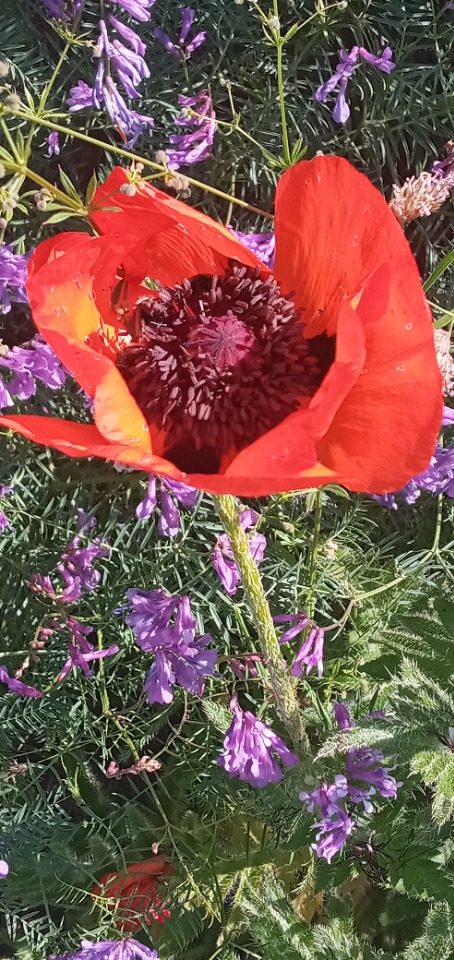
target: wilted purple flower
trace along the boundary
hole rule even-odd
[[[247,234],[229,228],[243,244],[268,266],[273,267],[274,263],[275,247],[275,236],[274,232],[253,233]]]
[[[8,313],[13,302],[28,303],[25,286],[27,264],[30,254],[16,254],[10,245],[3,243],[0,246],[0,315]]]
[[[115,0],[115,2],[119,3],[126,12],[130,14],[130,16],[139,21],[144,22],[148,21],[150,18],[150,10],[156,0]]]
[[[346,841],[354,829],[354,823],[350,816],[340,807],[336,807],[332,814],[325,817],[319,822],[314,825],[314,829],[319,829],[316,838],[316,842],[311,845],[319,858],[326,859],[329,864],[333,857],[342,849]]]
[[[394,777],[389,775],[391,768],[381,766],[384,760],[381,751],[363,747],[350,750],[347,757],[346,774],[349,781],[359,780],[370,784],[374,792],[378,792],[382,797],[395,799],[397,795],[397,789],[403,784],[396,781]]]
[[[227,594],[234,596],[241,578],[234,558],[229,537],[224,533],[219,536],[212,552],[212,562]],[[262,561],[267,544],[265,536],[259,533],[255,533],[249,539],[249,545],[251,554],[257,565]],[[240,513],[239,518],[243,529],[247,530],[258,522],[259,516],[253,509],[246,509]]]
[[[132,589],[126,593],[132,607],[132,612],[126,616],[126,622],[134,631],[137,643],[144,651],[154,654],[154,662],[147,676],[144,686],[150,703],[170,703],[173,698],[172,685],[177,682],[190,692],[201,696],[204,688],[205,677],[214,674],[218,651],[205,649],[212,639],[209,635],[195,637],[196,622],[191,612],[189,596],[168,595],[164,590],[145,591]]]
[[[34,698],[41,698],[44,694],[35,688],[25,684],[20,680],[9,676],[8,669],[4,666],[0,666],[0,682],[5,683],[9,690],[22,696]]]
[[[181,29],[177,44],[173,42],[170,37],[159,28],[154,30],[154,37],[160,41],[168,52],[179,59],[189,59],[194,51],[206,41],[206,32],[202,31],[196,34],[189,43],[185,44],[195,16],[195,10],[189,7],[181,7],[180,11],[182,22]]]
[[[82,80],[79,80],[76,86],[70,88],[70,96],[67,98],[66,103],[70,113],[83,109],[95,106],[94,101],[94,89]]]
[[[52,131],[45,140],[48,146],[48,156],[50,157],[53,155],[58,156],[60,153],[60,149],[59,136],[58,131]]]
[[[160,493],[160,517],[158,523],[158,530],[161,536],[171,537],[178,534],[180,526],[180,511],[171,496],[175,497],[184,508],[191,509],[195,507],[199,494],[197,490],[178,481],[174,481],[163,478],[158,479],[159,487],[157,487],[157,479],[154,475],[150,474],[145,498],[139,503],[136,509],[137,518],[143,520],[149,519],[156,509],[157,503],[157,489]]]
[[[264,660],[261,654],[245,654],[238,658],[232,657],[228,660],[230,667],[235,675],[241,680],[249,673],[252,678],[258,676],[258,671],[255,664]]]
[[[114,644],[105,649],[100,650],[95,648],[85,637],[94,631],[91,626],[82,624],[73,617],[69,617],[66,624],[72,635],[72,640],[68,642],[68,648],[69,656],[56,678],[57,682],[61,682],[66,678],[72,667],[81,669],[87,677],[92,678],[93,674],[88,664],[91,662],[113,655],[118,652],[118,646]]]
[[[132,938],[125,938],[127,939],[116,941],[102,941],[93,943],[85,939],[81,941],[81,950],[57,956],[50,957],[49,960],[158,960],[158,953]]]
[[[345,93],[348,81],[358,63],[360,57],[367,62],[388,74],[394,69],[395,65],[392,61],[392,50],[387,46],[378,57],[374,55],[362,47],[353,46],[348,54],[343,48],[339,52],[340,63],[336,67],[336,72],[315,91],[314,97],[316,101],[325,103],[329,95],[338,87],[339,91],[332,113],[333,120],[337,123],[345,123],[350,115],[350,109],[345,98]]]
[[[211,156],[214,137],[216,129],[216,117],[210,94],[206,91],[202,91],[198,95],[191,97],[179,95],[178,100],[183,109],[176,121],[178,127],[184,126],[192,129],[191,133],[170,135],[169,140],[174,149],[170,148],[166,150],[169,166],[173,169],[177,169],[182,165],[189,165],[206,159]],[[192,111],[198,116],[191,116]]]
[[[224,768],[231,777],[237,776],[240,780],[245,781],[256,787],[265,787],[268,783],[279,783],[283,777],[282,770],[273,753],[277,756],[285,766],[293,767],[298,761],[297,756],[290,751],[279,736],[249,711],[244,711],[239,707],[237,697],[233,696],[229,705],[234,718],[224,738],[224,751],[218,759],[217,763]]]
[[[129,108],[119,92],[114,82],[111,77],[107,77],[103,88],[104,100],[105,106],[111,120],[123,133],[128,147],[134,147],[139,137],[145,133],[147,129],[154,126],[154,120],[139,113]]]
[[[355,724],[351,719],[348,707],[345,703],[334,702],[333,707],[334,718],[342,731],[350,730]]]

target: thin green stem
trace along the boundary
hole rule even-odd
[[[237,508],[234,499],[229,495],[214,496],[215,507],[230,541],[234,558],[239,569],[257,631],[261,649],[264,655],[279,713],[290,737],[300,755],[307,751],[307,738],[302,721],[294,687],[287,663],[282,655],[260,573],[250,551],[248,539],[240,522]]]
[[[314,591],[317,558],[320,541],[321,524],[323,508],[323,494],[320,488],[316,491],[315,504],[315,520],[314,531],[312,539],[310,559],[307,605],[308,614],[311,619],[314,615],[315,600]]]
[[[0,115],[18,116],[29,121],[67,135],[69,133],[74,138],[101,148],[107,152],[141,164],[159,172],[163,177],[169,172],[164,166],[125,149],[94,138],[75,130],[70,130],[61,124],[57,124],[36,116],[30,117],[23,111],[19,112],[2,105],[0,109]],[[189,183],[193,186],[250,211],[268,220],[274,220],[273,215],[238,198],[225,193],[210,185],[192,178],[188,177]]]
[[[291,166],[291,155],[289,141],[285,101],[283,70],[283,50],[284,44],[280,34],[280,26],[275,31],[275,40],[277,51],[277,73],[278,91],[281,119],[283,150],[284,160],[287,166]],[[273,0],[273,14],[279,22],[279,13],[278,0]]]
[[[61,202],[65,206],[80,214],[83,214],[83,205],[79,204],[65,193],[25,165],[21,163],[14,163],[4,160],[3,163],[6,168],[18,173],[24,178],[28,178]]]

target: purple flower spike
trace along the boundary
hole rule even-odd
[[[149,519],[157,507],[159,488],[161,514],[158,525],[158,530],[161,536],[174,536],[178,534],[180,525],[180,512],[172,497],[174,497],[186,509],[194,509],[199,495],[198,491],[180,482],[162,478],[158,480],[150,473],[146,497],[139,503],[136,509],[137,518],[143,520]]]
[[[290,751],[280,737],[249,711],[244,711],[239,707],[237,697],[233,696],[229,705],[234,718],[224,740],[224,751],[217,761],[231,777],[236,777],[256,787],[264,787],[270,783],[279,783],[283,777],[282,769],[273,755],[275,753],[285,766],[293,767],[298,761],[297,756]]]
[[[184,46],[195,17],[195,10],[189,7],[181,7],[180,11],[182,22],[178,43],[174,43],[169,36],[159,28],[155,29],[154,34],[155,39],[159,40],[163,46],[165,50],[177,59],[189,59],[194,51],[206,41],[206,31],[201,31],[196,34],[188,44]]]
[[[183,109],[176,121],[178,127],[184,126],[190,129],[190,133],[170,135],[169,140],[172,147],[166,150],[169,166],[173,169],[177,169],[182,165],[189,165],[207,159],[211,156],[216,126],[216,116],[210,95],[206,90],[193,97],[179,95],[178,100]],[[193,111],[197,116],[188,115],[185,111]]]
[[[158,953],[132,938],[125,939],[116,941],[101,941],[94,943],[85,939],[81,941],[81,948],[78,952],[73,952],[58,956],[51,956],[48,960],[158,960]]]
[[[212,561],[216,571],[227,594],[231,596],[235,595],[241,576],[234,559],[230,540],[227,534],[221,534],[218,538],[212,552]],[[265,536],[256,532],[248,541],[252,556],[257,565],[262,561],[267,544]],[[258,522],[259,516],[255,511],[248,509],[240,512],[240,522],[245,531]]]
[[[335,721],[343,732],[350,729],[356,724],[351,719],[349,710],[347,704],[335,702],[333,705],[333,710]]]
[[[342,849],[346,841],[354,829],[354,822],[346,812],[340,807],[336,807],[335,811],[331,815],[324,818],[313,826],[319,831],[316,836],[316,842],[311,845],[319,858],[326,859],[329,864],[335,855]]]
[[[392,61],[392,49],[386,46],[381,54],[376,56],[362,47],[353,46],[349,53],[341,49],[339,53],[340,62],[336,67],[336,72],[315,91],[314,97],[316,101],[325,103],[328,97],[338,86],[339,90],[335,105],[332,111],[333,120],[337,123],[345,123],[350,115],[350,109],[345,96],[348,81],[358,63],[360,57],[368,63],[389,75],[396,65]]]
[[[195,636],[196,625],[187,596],[169,595],[163,590],[144,591],[131,589],[126,593],[132,607],[132,612],[126,616],[126,622],[135,634],[137,643],[144,651],[154,654],[154,662],[147,676],[144,686],[150,703],[170,703],[173,698],[172,686],[176,682],[193,694],[202,696],[206,677],[215,673],[217,650],[205,649],[211,641],[210,635]]]
[[[51,157],[52,155],[59,156],[60,152],[59,136],[58,131],[52,131],[46,139],[46,142],[48,146],[48,156]]]
[[[125,12],[129,13],[132,18],[140,22],[147,22],[150,18],[150,10],[156,0],[115,0],[115,2],[119,3]]]
[[[139,137],[145,134],[147,129],[154,126],[154,120],[129,108],[119,92],[114,82],[111,77],[107,77],[103,89],[104,101],[106,109],[113,124],[117,126],[124,135],[127,146],[131,148],[135,146]]]
[[[383,767],[383,756],[381,751],[364,748],[353,748],[348,754],[346,766],[346,772],[348,780],[358,780],[370,784],[382,797],[396,799],[397,791],[402,784],[389,775],[391,768]]]
[[[9,676],[8,669],[4,666],[0,666],[0,682],[5,683],[9,691],[19,694],[19,695],[34,698],[39,698],[43,697],[43,693],[35,688],[27,685],[18,679]]]
[[[94,89],[82,80],[79,80],[76,86],[70,88],[70,96],[67,98],[66,103],[70,113],[83,109],[95,106],[94,101]]]

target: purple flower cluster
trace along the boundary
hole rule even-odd
[[[158,955],[156,951],[149,948],[133,938],[128,938],[118,941],[102,941],[95,943],[85,940],[81,940],[81,950],[62,955],[49,957],[49,960],[158,960]]]
[[[212,552],[212,560],[216,571],[227,594],[231,596],[235,595],[240,579],[240,573],[233,557],[230,539],[226,533],[219,535]],[[267,544],[265,536],[255,532],[249,540],[249,545],[252,556],[257,565],[262,561]],[[256,525],[260,517],[253,509],[246,509],[240,513],[239,518],[244,531]]]
[[[414,504],[424,490],[435,496],[446,494],[449,498],[454,498],[454,446],[445,448],[438,444],[428,469],[412,478],[403,488],[396,492],[383,495],[371,495],[374,500],[391,509],[398,510],[398,502],[397,498],[408,505]],[[454,426],[454,411],[445,406],[443,410],[442,426]]]
[[[0,484],[0,500],[12,494],[14,490],[14,485],[12,484],[8,485]],[[0,508],[0,535],[10,526],[10,522],[8,518],[4,512]]]
[[[111,74],[115,72],[118,81],[127,97],[134,99],[140,98],[141,94],[138,88],[143,79],[147,79],[151,75],[145,60],[146,47],[139,35],[115,16],[109,15],[108,20],[116,35],[112,40],[108,34],[106,21],[102,18],[99,23],[100,34],[94,50],[94,56],[98,63],[94,86],[91,87],[82,80],[70,89],[70,95],[66,102],[71,113],[89,107],[99,109],[104,105],[111,120],[120,130],[128,146],[133,147],[141,135],[154,125],[153,119],[137,112],[129,107]],[[153,0],[122,0],[123,9],[137,20],[144,22],[149,19],[149,11]]]
[[[264,263],[268,266],[272,268],[274,264],[275,248],[275,236],[274,232],[253,233],[247,234],[237,231],[232,230],[236,237]]]
[[[22,681],[14,677],[10,677],[7,668],[3,664],[0,668],[0,682],[5,684],[9,691],[19,694],[19,695],[34,698],[41,698],[44,694],[35,688],[23,683]]]
[[[329,95],[338,87],[338,92],[335,105],[332,111],[333,120],[337,123],[345,123],[350,115],[350,109],[346,100],[345,94],[348,81],[361,59],[377,68],[389,75],[396,65],[392,61],[392,51],[390,47],[386,46],[380,55],[376,56],[362,47],[354,45],[348,53],[342,48],[339,52],[340,61],[336,68],[335,73],[315,91],[314,97],[316,101],[325,103]]]
[[[230,708],[233,714],[233,721],[224,738],[224,750],[217,762],[232,777],[236,777],[251,784],[251,786],[262,788],[271,783],[279,783],[283,778],[283,772],[277,758],[286,766],[293,767],[298,761],[297,756],[290,751],[280,737],[265,724],[248,711],[243,711],[239,706],[237,697],[233,696],[230,703]]]
[[[80,600],[84,593],[89,592],[97,588],[101,579],[101,574],[93,565],[95,560],[104,558],[109,555],[109,551],[101,542],[101,538],[96,538],[84,547],[81,534],[95,524],[92,519],[87,525],[83,513],[79,523],[79,531],[75,538],[69,543],[56,568],[65,583],[65,588],[55,587],[50,576],[36,573],[31,576],[29,585],[31,590],[61,604],[68,604]]]
[[[340,851],[355,828],[355,823],[351,815],[353,805],[362,804],[365,812],[369,814],[375,812],[371,797],[378,795],[388,799],[396,799],[398,788],[403,785],[390,775],[391,768],[383,766],[384,757],[380,751],[361,747],[351,749],[347,756],[345,775],[340,774],[335,777],[333,784],[323,783],[311,792],[301,792],[300,797],[309,813],[316,811],[322,816],[312,827],[317,830],[316,841],[312,846],[318,857],[326,859],[330,863],[333,857]],[[342,730],[349,730],[354,724],[350,718],[348,707],[344,704],[334,704],[334,712],[335,718]]]
[[[55,355],[52,348],[37,334],[27,347],[14,347],[4,356],[0,356],[0,367],[10,372],[12,376],[6,383],[0,376],[0,410],[5,407],[14,405],[13,395],[20,400],[27,400],[36,394],[37,386],[37,380],[52,390],[59,390],[65,382],[67,374],[59,359]]]
[[[59,156],[60,152],[60,148],[59,135],[57,131],[52,131],[46,139],[46,141],[48,148],[48,156],[51,157],[54,155]]]
[[[150,518],[156,509],[158,500],[158,489],[160,498],[160,515],[158,523],[158,530],[160,535],[166,537],[172,537],[178,534],[180,526],[180,511],[173,497],[186,509],[194,509],[199,495],[198,491],[180,482],[162,478],[158,481],[154,475],[150,474],[148,482],[147,493],[145,497],[138,505],[136,509],[136,515],[138,519],[145,520]]]
[[[324,630],[313,623],[305,613],[291,615],[280,615],[273,617],[274,623],[279,624],[287,623],[292,624],[282,635],[279,642],[283,644],[292,640],[304,631],[306,635],[300,648],[296,655],[292,665],[292,675],[299,678],[303,671],[303,664],[306,668],[306,674],[310,673],[312,669],[316,667],[319,678],[323,675],[324,639]]]
[[[175,44],[168,35],[159,28],[154,30],[154,37],[160,41],[164,47],[166,51],[176,58],[181,60],[185,60],[189,59],[196,49],[206,41],[206,31],[201,31],[194,35],[192,39],[187,43],[186,42],[195,17],[195,10],[189,7],[181,7],[180,12],[182,23],[178,40]]]
[[[173,698],[172,685],[177,682],[188,691],[201,696],[204,689],[205,677],[215,674],[217,651],[205,649],[212,640],[208,634],[196,637],[196,622],[192,614],[188,596],[170,595],[162,589],[148,591],[133,589],[126,592],[133,611],[126,616],[126,622],[134,632],[138,646],[146,652],[154,654],[154,661],[143,685],[150,703],[170,703]]]
[[[176,126],[189,128],[189,132],[185,133],[170,135],[169,139],[171,146],[166,152],[170,169],[177,169],[183,165],[189,165],[206,159],[211,156],[216,126],[216,117],[211,97],[208,91],[203,91],[198,94],[190,97],[179,95],[178,100],[183,109],[176,121]]]
[[[24,303],[28,303],[25,287],[27,264],[30,254],[17,254],[11,246],[3,242],[0,246],[0,314],[7,314],[11,309],[11,304],[15,302]]]

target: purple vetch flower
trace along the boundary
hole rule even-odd
[[[182,23],[181,29],[177,43],[174,43],[168,35],[159,28],[154,30],[154,37],[160,41],[166,50],[170,54],[179,59],[189,59],[194,51],[206,41],[206,31],[201,31],[194,35],[192,39],[185,45],[187,38],[195,17],[195,10],[189,7],[181,7],[180,11]]]
[[[80,581],[79,579],[70,575],[66,570],[62,570],[62,575],[66,585],[63,589],[59,586],[55,587],[49,575],[43,575],[39,573],[32,574],[29,582],[29,586],[32,591],[56,602],[64,604],[76,602],[81,599],[83,593]]]
[[[142,22],[147,22],[150,18],[150,10],[156,0],[114,0],[121,5],[124,11],[128,13],[132,18]]]
[[[314,97],[316,101],[325,103],[328,97],[338,87],[338,93],[335,105],[332,111],[333,120],[337,123],[345,123],[350,115],[350,109],[346,100],[345,94],[348,81],[359,62],[360,58],[384,72],[388,74],[394,69],[395,65],[392,61],[392,49],[386,46],[381,54],[376,56],[362,47],[353,46],[348,53],[342,48],[339,52],[340,63],[336,66],[334,74],[315,91]]]
[[[61,562],[57,566],[58,571],[64,578],[68,576],[79,582],[82,591],[89,592],[97,588],[101,580],[101,573],[92,565],[95,560],[109,557],[109,549],[101,544],[101,538],[96,538],[84,547],[79,533],[68,545],[65,553],[61,554]]]
[[[212,561],[216,571],[227,594],[231,596],[235,595],[241,576],[233,556],[230,539],[226,533],[219,535],[212,552]],[[249,539],[249,545],[251,554],[257,565],[262,561],[267,544],[265,536],[259,533],[254,533]],[[253,509],[246,509],[240,513],[239,518],[244,531],[256,525],[260,517]]]
[[[341,808],[336,806],[335,810],[329,815],[325,817],[314,825],[314,829],[318,830],[316,837],[316,842],[311,845],[319,858],[326,859],[329,864],[335,855],[342,849],[355,826],[353,821],[349,815]]]
[[[36,380],[40,381],[51,390],[58,390],[65,384],[67,372],[51,348],[40,336],[36,335],[26,348],[14,346],[5,356],[0,356],[0,367],[10,372],[12,376],[6,384],[0,379],[4,389],[0,391],[0,407],[14,405],[12,397],[16,396],[19,400],[27,400],[36,394],[37,386]],[[5,402],[8,394],[9,402]]]
[[[150,73],[143,57],[139,50],[145,50],[143,43],[135,32],[127,28],[128,42],[132,45],[128,47],[118,39],[110,40],[104,20],[99,20],[100,36],[95,49],[97,58],[105,57],[112,65],[117,75],[119,81],[130,98],[140,98],[141,94],[137,88],[141,81],[149,77]],[[103,85],[104,73],[101,62],[95,83],[96,98],[100,101],[100,91]],[[125,29],[121,34],[125,36]],[[119,22],[114,19],[114,24]]]
[[[51,956],[48,960],[158,960],[158,955],[156,951],[149,948],[133,938],[126,938],[126,939],[115,941],[100,941],[96,943],[83,939],[81,942],[81,950],[57,956]]]
[[[274,232],[253,233],[247,234],[229,228],[243,244],[268,266],[273,267],[274,263],[275,249],[275,236]]]
[[[315,666],[319,677],[323,676],[324,636],[324,630],[315,625],[304,612],[296,615],[279,615],[272,618],[276,624],[287,623],[294,624],[286,630],[279,640],[280,644],[289,642],[304,631],[309,630],[292,664],[292,674],[296,677],[302,676],[302,665],[305,664],[308,675]]]
[[[294,767],[298,760],[297,756],[290,751],[280,737],[265,724],[248,711],[244,711],[239,707],[237,696],[232,696],[230,706],[234,719],[225,736],[223,752],[216,762],[232,777],[236,777],[256,787],[264,787],[270,783],[279,783],[283,778],[283,772],[274,754],[278,757],[284,766]]]
[[[27,264],[30,254],[16,254],[10,245],[3,243],[0,246],[0,315],[8,313],[13,302],[28,303],[25,286]]]
[[[307,811],[312,814],[317,806],[324,817],[335,809],[334,807],[340,799],[347,797],[349,788],[345,775],[336,775],[334,784],[330,785],[325,782],[311,792],[302,791],[299,795],[300,800],[305,803]]]
[[[211,156],[216,126],[216,116],[209,91],[203,91],[192,97],[179,95],[178,100],[183,109],[176,121],[177,127],[188,127],[192,133],[170,135],[169,140],[173,148],[168,148],[166,152],[170,169],[177,169],[182,165],[189,165],[206,159]],[[197,116],[190,115],[194,112]]]
[[[350,713],[348,707],[345,703],[333,702],[333,711],[335,720],[342,731],[348,730],[355,726],[355,722],[351,720]]]
[[[111,77],[107,77],[103,87],[104,101],[105,106],[111,120],[120,130],[124,135],[127,146],[131,148],[135,146],[139,137],[146,133],[146,129],[154,126],[154,120],[129,108],[124,99],[123,99]]]
[[[92,678],[93,674],[88,664],[94,661],[116,654],[119,650],[118,646],[114,644],[105,649],[95,649],[94,645],[86,639],[87,635],[93,632],[92,626],[82,624],[73,617],[68,617],[66,625],[69,629],[72,635],[72,640],[68,641],[68,648],[69,656],[58,675],[56,679],[57,682],[62,682],[70,672],[71,668],[80,669],[87,677]]]
[[[391,509],[398,509],[398,498],[408,505],[414,504],[424,490],[436,497],[442,493],[454,499],[454,447],[445,448],[438,444],[428,469],[410,480],[403,488],[396,492],[383,495],[372,495],[372,499]]]
[[[363,747],[350,750],[347,757],[346,768],[346,774],[349,781],[357,780],[368,783],[373,788],[373,792],[378,792],[382,797],[396,799],[397,791],[402,784],[389,775],[391,768],[381,766],[384,760],[381,751]]]
[[[70,113],[83,109],[95,106],[94,101],[94,89],[82,80],[79,80],[76,86],[70,88],[70,96],[65,100]]]
[[[0,682],[6,684],[9,691],[19,694],[19,695],[34,698],[39,698],[43,697],[43,693],[35,688],[25,684],[20,680],[10,676],[6,667],[2,665],[0,668]]]
[[[160,515],[158,523],[158,530],[161,536],[170,537],[177,535],[180,527],[180,513],[178,507],[174,501],[173,496],[186,509],[192,510],[197,502],[199,494],[197,490],[178,481],[174,481],[164,478],[157,479],[154,475],[150,474],[145,498],[139,503],[136,509],[136,518],[143,520],[149,519],[156,509],[158,499],[157,490],[160,494]]]
[[[45,140],[48,146],[48,156],[51,157],[52,155],[59,156],[60,152],[60,148],[59,137],[58,131],[52,131]]]
[[[154,654],[154,662],[147,676],[144,686],[150,703],[170,703],[173,698],[172,685],[177,682],[188,691],[201,696],[203,692],[206,677],[214,674],[218,651],[206,648],[212,639],[208,634],[196,637],[196,622],[192,614],[188,596],[170,595],[160,589],[149,591],[131,589],[126,594],[133,610],[124,618],[135,634],[137,643],[145,652]]]
[[[68,21],[78,14],[82,8],[83,4],[86,0],[42,0],[47,14],[55,19]]]

